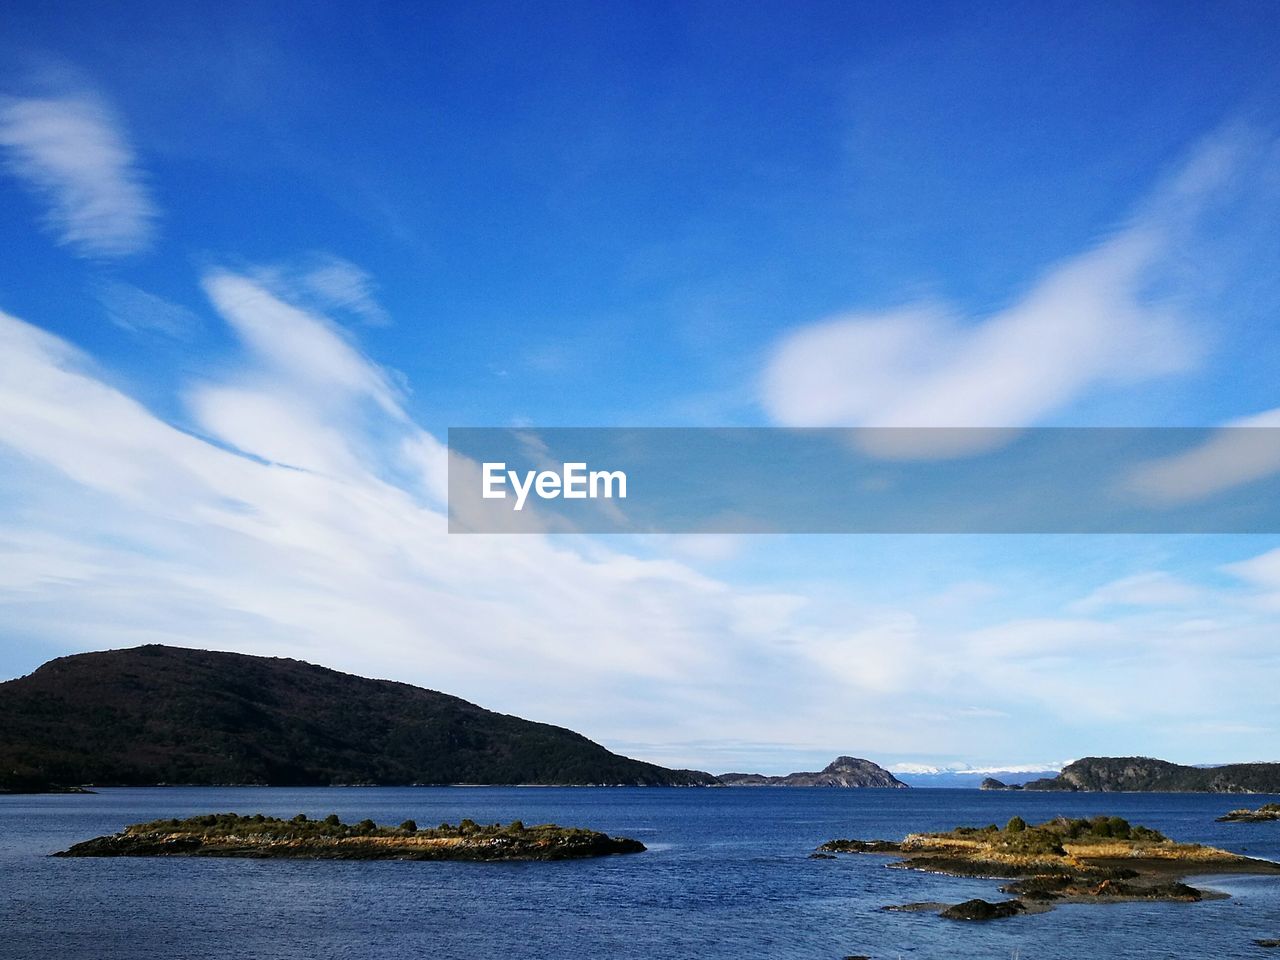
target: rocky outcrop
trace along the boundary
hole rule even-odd
[[[1193,843],[1178,843],[1153,830],[1117,817],[1098,816],[1090,820],[1059,818],[1033,826],[1015,815],[1005,826],[959,827],[949,832],[911,834],[898,844],[891,841],[833,840],[818,849],[828,853],[897,853],[901,858],[895,866],[942,875],[1010,879],[1000,890],[1017,898],[998,905],[975,900],[952,907],[945,904],[919,903],[885,909],[905,911],[934,910],[951,919],[993,919],[1022,911],[1041,912],[1059,903],[1110,903],[1140,901],[1194,902],[1219,895],[1195,889],[1182,882],[1184,876],[1222,874],[1279,874],[1280,865]]]
[[[759,774],[731,773],[719,775],[718,780],[726,786],[763,786],[873,788],[907,788],[907,784],[903,783],[882,767],[868,760],[844,756],[840,756],[820,772],[798,772],[783,776],[768,776]]]
[[[823,843],[817,850],[829,853],[875,853],[879,854],[894,853],[900,853],[902,848],[901,843],[896,841],[879,840],[836,839]]]
[[[981,899],[973,899],[951,906],[941,911],[939,915],[946,919],[966,921],[987,921],[1015,916],[1027,909],[1021,901],[1011,900],[994,903]]]
[[[1268,803],[1255,810],[1249,809],[1240,809],[1234,810],[1221,817],[1217,818],[1217,822],[1261,822],[1280,821],[1280,803]]]

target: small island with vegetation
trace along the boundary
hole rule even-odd
[[[819,847],[819,853],[850,853],[896,854],[901,858],[894,866],[955,876],[999,878],[1012,881],[1000,889],[1013,898],[998,904],[976,899],[962,904],[921,903],[887,908],[898,910],[933,910],[950,919],[985,920],[1047,910],[1058,902],[1089,903],[1161,900],[1189,902],[1220,896],[1188,886],[1183,881],[1186,876],[1217,874],[1280,874],[1280,864],[1246,857],[1199,844],[1178,843],[1152,829],[1130,824],[1122,818],[1100,816],[1089,820],[1060,818],[1033,826],[1016,816],[1005,826],[961,827],[945,833],[914,833],[901,842],[882,840],[832,840]]]
[[[1246,808],[1233,810],[1221,817],[1217,818],[1217,822],[1261,822],[1280,821],[1280,803],[1267,803],[1256,809],[1250,809]]]
[[[144,857],[167,856],[361,860],[447,860],[458,861],[557,860],[642,852],[646,848],[639,841],[580,828],[569,828],[548,824],[527,827],[522,823],[480,825],[466,818],[456,825],[446,823],[422,830],[410,819],[396,827],[380,826],[367,819],[354,824],[343,823],[335,814],[318,821],[301,814],[289,820],[256,815],[248,816],[226,813],[155,821],[128,826],[119,833],[78,843],[54,857]]]

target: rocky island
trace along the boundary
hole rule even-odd
[[[1034,826],[1015,816],[1006,826],[960,827],[945,833],[914,833],[901,842],[882,840],[832,840],[818,848],[820,853],[891,853],[901,857],[895,866],[955,876],[1000,878],[1012,881],[1000,889],[1013,899],[994,904],[979,900],[953,905],[935,903],[913,904],[888,909],[933,910],[950,919],[982,920],[1048,910],[1057,902],[1091,903],[1159,900],[1193,902],[1219,895],[1193,888],[1182,882],[1186,876],[1218,874],[1280,874],[1280,864],[1246,857],[1203,845],[1174,842],[1157,831],[1114,817],[1096,817],[1090,820],[1059,818]]]
[[[380,826],[368,820],[346,825],[334,814],[322,820],[310,820],[302,813],[290,820],[228,813],[156,821],[128,826],[120,833],[88,840],[53,855],[60,857],[153,857],[160,856],[364,860],[443,860],[460,861],[557,860],[642,852],[646,849],[639,841],[580,828],[568,828],[547,824],[527,827],[522,823],[482,825],[464,819],[457,825],[446,824],[422,830],[411,820],[396,827]]]
[[[1261,822],[1280,821],[1280,803],[1268,803],[1256,809],[1241,809],[1233,810],[1221,817],[1217,818],[1217,822]]]
[[[1008,784],[998,779],[991,777],[986,777],[981,781],[979,789],[985,791],[1014,791],[1023,789],[1021,785],[1013,784]]]
[[[719,775],[716,780],[727,786],[780,786],[797,787],[884,788],[907,788],[908,784],[903,783],[887,770],[872,761],[842,755],[822,770],[817,772],[797,772],[782,776],[772,776],[750,773],[728,773]]]

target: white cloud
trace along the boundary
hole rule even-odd
[[[361,397],[373,400],[386,413],[403,419],[398,392],[388,374],[365,358],[330,321],[288,303],[257,282],[232,273],[217,271],[205,276],[203,286],[211,301],[270,375],[273,387],[282,381],[303,389],[315,401],[336,390],[345,398]]]
[[[999,585],[984,580],[966,580],[951,584],[927,600],[931,608],[942,611],[951,612],[977,607],[991,602],[1005,593]]]
[[[1204,597],[1204,591],[1195,585],[1187,583],[1161,571],[1153,571],[1121,578],[1103,585],[1072,605],[1074,612],[1089,613],[1117,606],[1162,608],[1188,605]]]
[[[274,463],[333,476],[357,474],[364,471],[360,459],[347,438],[336,426],[316,420],[308,409],[292,398],[265,390],[208,385],[202,385],[191,390],[188,396],[188,406],[200,427],[210,435],[235,448]]]
[[[1105,652],[1110,648],[1123,646],[1123,633],[1119,626],[1113,623],[1081,618],[1031,618],[1023,620],[1012,621],[975,631],[967,637],[969,650],[983,657],[993,659],[1016,658],[1036,659],[1079,654],[1089,655],[1095,651]]]
[[[1209,140],[1170,181],[1154,192],[1131,225],[1089,250],[1051,267],[1018,301],[988,317],[972,317],[938,303],[914,303],[893,310],[849,313],[800,327],[776,343],[767,359],[759,388],[762,406],[777,423],[793,426],[1016,428],[1039,422],[1097,388],[1130,385],[1186,371],[1197,361],[1202,345],[1171,304],[1151,299],[1148,285],[1178,237],[1239,166],[1249,147],[1244,137],[1229,132]],[[963,452],[963,436],[928,438],[928,444],[946,443],[941,455]],[[1001,437],[969,437],[976,449],[990,446]]]
[[[1255,591],[1252,600],[1264,609],[1269,610],[1280,611],[1280,547],[1246,560],[1227,565],[1224,570],[1245,582]]]
[[[252,270],[248,279],[297,306],[321,314],[334,314],[345,320],[356,320],[367,326],[385,326],[391,323],[391,316],[378,299],[378,284],[372,275],[358,264],[329,252],[317,251],[306,255]]]
[[[683,535],[652,535],[649,541],[660,549],[693,562],[706,563],[718,563],[728,561],[741,555],[747,549],[751,541],[746,538],[728,534],[685,534]]]
[[[1228,571],[1258,587],[1280,590],[1280,549],[1275,549],[1258,556],[1227,566]]]
[[[1186,369],[1194,354],[1193,340],[1170,313],[1139,300],[1141,271],[1150,264],[1156,247],[1143,233],[1131,232],[1053,269],[1019,303],[977,324],[938,307],[915,307],[883,314],[851,315],[809,326],[783,339],[771,358],[764,378],[764,404],[776,421],[792,426],[1011,427],[1034,423],[1098,384],[1134,382]]]
[[[127,283],[114,281],[101,284],[97,290],[97,296],[112,323],[130,332],[153,332],[179,339],[185,339],[202,326],[200,319],[193,311]]]
[[[133,151],[110,109],[97,97],[86,93],[52,98],[0,98],[0,146],[7,155],[7,169],[41,195],[50,206],[45,220],[59,242],[88,257],[120,257],[146,249],[153,234],[157,210],[145,186]]]
[[[1203,443],[1188,452],[1148,463],[1133,469],[1124,481],[1124,488],[1159,504],[1172,506],[1201,500],[1273,475],[1280,472],[1280,408],[1229,422]]]
[[[890,613],[873,618],[870,622],[835,630],[825,627],[804,638],[802,649],[803,655],[814,660],[825,671],[851,687],[882,693],[900,692],[914,686],[918,688],[933,681],[932,670],[936,666],[922,644],[920,626],[915,616],[905,613]]]
[[[300,280],[327,308],[348,311],[371,325],[384,325],[390,322],[390,316],[377,300],[375,282],[367,272],[352,262],[330,254],[317,256],[301,274]]]

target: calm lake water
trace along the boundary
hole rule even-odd
[[[1199,795],[1061,795],[942,790],[527,788],[153,788],[104,790],[91,796],[0,797],[0,957],[15,960],[261,958],[265,960],[343,958],[727,958],[767,957],[833,960],[857,953],[877,958],[1009,958],[1059,960],[1090,958],[1266,958],[1253,939],[1280,937],[1280,877],[1223,877],[1200,884],[1229,893],[1232,899],[1193,904],[1080,905],[983,925],[956,924],[928,914],[884,913],[883,904],[998,896],[995,883],[886,869],[882,857],[847,856],[832,862],[806,859],[816,845],[832,837],[899,838],[910,831],[1003,821],[1017,813],[1032,822],[1058,815],[1116,814],[1183,838],[1280,861],[1280,824],[1216,824],[1213,818],[1245,802],[1252,806],[1278,798]],[[379,822],[552,821],[637,837],[650,847],[645,854],[580,862],[483,864],[149,859],[51,859],[46,854],[136,821],[217,811],[373,819]]]

